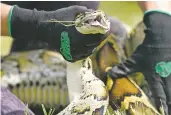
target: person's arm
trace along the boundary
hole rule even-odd
[[[58,23],[60,22],[67,21],[66,25],[72,25],[75,20],[77,15],[82,13],[83,14],[86,12],[91,12],[94,10],[90,9],[85,8],[87,7],[81,6],[77,6],[77,5],[59,9],[54,11],[47,11],[39,10],[35,9],[31,10],[19,7],[20,6],[9,6],[2,4],[2,8],[1,11],[3,11],[3,16],[1,14],[1,18],[3,17],[3,25],[1,25],[3,35],[7,35],[11,36],[14,40],[27,41],[40,41],[48,45],[48,49],[50,50],[54,50],[60,52],[64,58],[68,61],[73,62],[80,60],[91,55],[95,47],[97,47],[104,38],[104,34],[99,33],[95,34],[86,34],[86,35],[78,31],[77,30],[74,26],[65,26],[64,24]],[[50,20],[60,21],[58,22],[51,22]]]
[[[168,108],[171,107],[167,105],[171,103],[171,90],[166,88],[171,87],[169,81],[166,79],[171,78],[171,34],[170,36],[171,30],[171,14],[170,10],[171,6],[171,2],[167,1],[159,1],[151,2],[147,1],[149,2],[139,2],[139,4],[144,12],[143,21],[146,27],[145,31],[144,29],[145,37],[143,43],[138,46],[132,56],[130,57],[126,60],[116,66],[114,66],[110,68],[106,68],[107,74],[109,76],[114,80],[118,78],[126,77],[130,74],[136,72],[141,72],[146,76],[148,83],[152,89],[151,89],[155,97],[154,98],[158,109],[162,106],[160,105],[161,103],[164,108],[165,114],[168,115]],[[166,80],[163,82],[161,81]]]
[[[145,64],[151,65],[150,64],[148,64],[156,60],[155,59],[156,58],[162,58],[163,56],[164,55],[155,56],[154,59],[150,60],[148,62],[147,61],[152,53],[155,53],[151,51],[151,54],[147,54],[149,53],[147,51],[152,50],[150,49],[154,47],[161,49],[160,48],[170,47],[171,41],[170,35],[171,25],[171,1],[142,1],[137,3],[139,4],[139,5],[144,12],[144,19],[143,21],[147,28],[145,31],[146,36],[144,42],[139,46],[138,46],[136,50],[130,58],[117,66],[112,67],[112,69],[108,68],[106,70],[113,78],[124,77],[125,77],[129,74],[133,73],[134,72],[139,72],[147,68],[144,68]],[[146,56],[146,59],[143,57]],[[147,62],[148,63],[145,63],[143,62]],[[156,54],[154,55],[159,55],[157,54]]]
[[[9,36],[8,27],[8,18],[11,7],[12,6],[8,5],[1,3],[1,35],[4,36]]]
[[[157,1],[138,1],[139,6],[142,10],[144,12],[151,10],[160,10],[168,12],[171,12],[171,1],[162,1],[164,0],[160,1],[161,0]]]

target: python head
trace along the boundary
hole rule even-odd
[[[109,19],[108,19],[103,11],[99,10],[92,12],[87,12],[83,14],[79,14],[76,18],[75,22],[75,26],[78,31],[84,34],[98,34],[96,33],[106,34],[110,29],[110,23]]]

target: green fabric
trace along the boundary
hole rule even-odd
[[[11,21],[13,8],[17,5],[12,6],[12,7],[9,12],[8,19],[8,32],[10,36],[11,37],[12,37],[11,30]]]
[[[159,10],[149,10],[145,12],[144,15],[145,15],[151,12],[157,12],[169,15],[170,17],[171,15],[171,13],[165,11]]]
[[[157,73],[162,77],[168,77],[171,73],[171,62],[159,62],[158,64],[157,62],[155,69],[156,69],[156,73]]]
[[[60,51],[67,60],[72,60],[71,52],[70,45],[70,39],[68,35],[68,32],[64,31],[61,33],[61,46]]]

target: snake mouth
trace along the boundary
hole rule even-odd
[[[94,27],[98,27],[99,29],[99,27],[104,29],[108,29],[108,25],[106,21],[105,17],[100,14],[98,15],[96,15],[89,17],[90,18],[85,21],[86,24],[89,24]]]
[[[84,14],[79,15],[76,19],[76,26],[75,26],[78,31],[85,34],[106,34],[110,29],[110,22],[108,18],[107,20],[106,14],[105,16],[104,12],[100,11],[97,11],[93,12],[87,12]]]

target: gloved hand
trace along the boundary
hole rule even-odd
[[[24,8],[19,8],[18,6],[14,6],[11,10],[11,12],[9,18],[9,30],[11,34],[12,38],[17,39],[25,40],[32,39],[46,42],[48,45],[50,50],[56,50],[60,52],[67,61],[73,62],[77,60],[79,60],[86,57],[90,55],[95,47],[100,43],[103,38],[103,34],[89,34],[85,35],[80,33],[76,30],[75,26],[65,26],[60,23],[55,22],[55,23],[50,22],[46,22],[50,20],[65,21],[74,21],[76,16],[80,13],[83,13],[92,11],[92,10],[82,6],[73,6],[65,8],[60,9],[55,11],[37,11],[36,9],[32,10],[22,9]]]
[[[146,36],[142,44],[138,46],[136,50],[131,57],[122,63],[117,66],[112,67],[108,72],[114,79],[120,77],[124,77],[131,73],[136,72],[154,71],[154,73],[156,73],[162,77],[166,77],[170,75],[171,73],[170,69],[169,68],[170,63],[167,62],[171,61],[171,55],[168,53],[171,53],[171,39],[170,35],[171,29],[171,16],[168,15],[163,13],[157,12],[148,12],[144,17],[144,22],[147,27],[147,28],[145,31]],[[166,65],[164,65],[163,61],[164,61]],[[166,71],[162,71],[162,69],[164,70]],[[159,70],[160,68],[160,72]]]
[[[146,78],[148,82],[155,97],[156,104],[158,109],[161,104],[162,101],[163,107],[164,105],[166,115],[168,114],[168,110],[167,103],[170,107],[171,103],[171,90],[169,84],[171,84],[171,14],[167,14],[159,11],[148,11],[144,16],[144,24],[145,24],[147,28],[145,31],[145,38],[142,44],[137,47],[137,48],[131,57],[120,64],[109,69],[107,73],[110,76],[114,79],[118,78],[125,77],[129,74],[133,73],[134,72],[141,72],[148,78]]]

